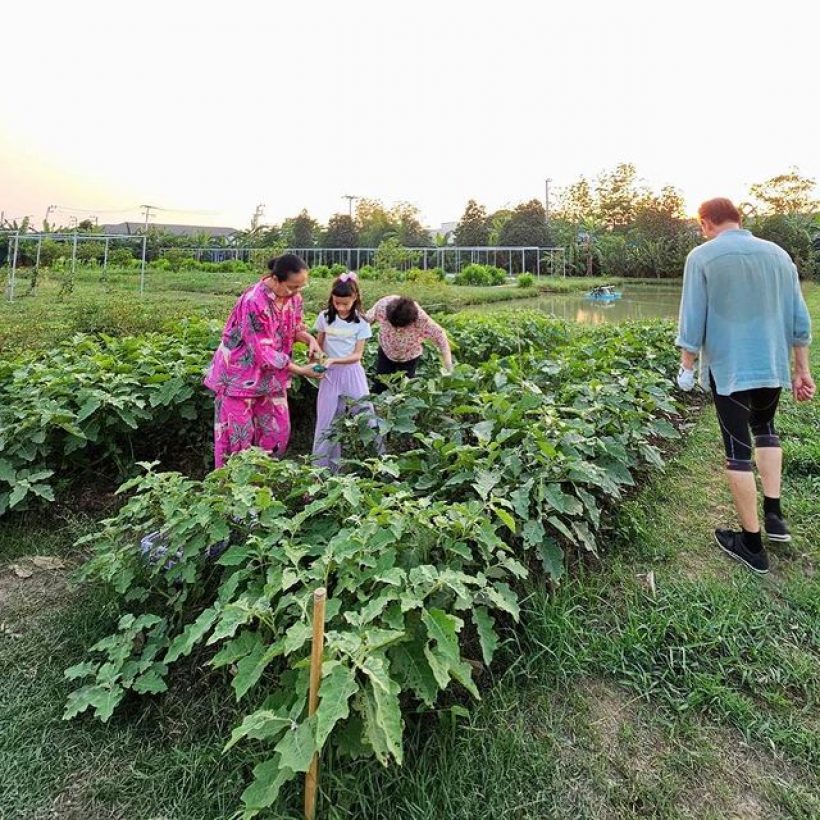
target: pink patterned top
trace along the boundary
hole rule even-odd
[[[420,357],[422,353],[422,344],[425,339],[431,339],[446,357],[450,351],[448,340],[443,329],[418,305],[418,316],[415,322],[403,328],[395,328],[387,321],[386,310],[390,303],[400,297],[396,295],[390,295],[378,300],[366,314],[365,319],[371,323],[378,322],[380,326],[378,339],[379,345],[390,360],[397,362],[405,362]]]
[[[203,383],[208,388],[218,394],[236,397],[253,397],[267,395],[283,395],[290,384],[288,368],[296,335],[302,328],[302,297],[298,294],[288,299],[282,307],[275,305],[275,296],[261,280],[246,290],[238,299],[225,325],[221,343],[216,351]]]

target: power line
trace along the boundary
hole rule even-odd
[[[92,209],[80,208],[59,205],[51,207],[55,210],[68,213],[90,213],[94,214],[105,213],[125,213],[138,211],[146,206],[142,205],[135,205],[127,208],[113,209]],[[170,208],[150,205],[152,210],[173,213],[184,213],[206,215],[210,215],[222,213],[222,211],[214,210],[202,210],[182,208]]]
[[[76,208],[58,205],[49,206],[51,210],[67,213],[90,213],[94,214],[103,213],[125,213],[138,210],[139,206],[136,205],[129,208],[117,209],[92,209]]]

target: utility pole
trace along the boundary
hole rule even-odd
[[[256,208],[251,220],[251,231],[253,232],[258,228],[266,206],[264,203],[259,203]]]
[[[548,225],[549,221],[549,188],[551,180],[550,178],[545,178],[545,221]]]
[[[145,204],[140,206],[143,210],[144,215],[145,219],[144,224],[144,233],[147,233],[149,218],[151,214],[151,211],[159,210],[158,206],[146,205]]]
[[[359,199],[359,197],[354,195],[343,195],[342,199],[343,198],[348,199],[349,216],[352,220],[352,205],[353,201]]]

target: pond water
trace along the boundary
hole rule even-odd
[[[623,294],[621,299],[610,302],[597,302],[584,299],[584,293],[559,294],[545,293],[537,298],[495,303],[467,309],[485,312],[508,309],[535,309],[566,320],[589,324],[596,324],[656,318],[677,319],[681,292],[680,284],[623,284],[615,288]]]

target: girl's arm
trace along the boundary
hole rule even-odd
[[[330,358],[326,360],[325,365],[328,367],[335,364],[353,364],[361,361],[363,355],[366,339],[361,339],[357,341],[353,354],[346,357],[336,358]]]

